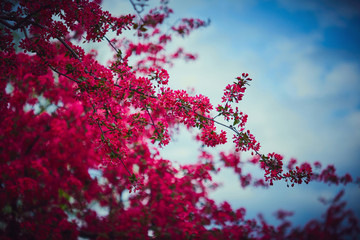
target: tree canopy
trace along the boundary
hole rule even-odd
[[[312,220],[302,228],[293,228],[287,219],[292,213],[280,210],[277,216],[283,223],[275,227],[262,219],[248,219],[244,208],[234,209],[226,202],[218,204],[208,196],[208,191],[217,187],[211,177],[226,167],[232,168],[244,187],[271,187],[274,181],[282,181],[289,186],[315,181],[338,184],[354,182],[351,175],[337,176],[333,166],[322,168],[320,163],[297,163],[295,159],[284,164],[283,156],[277,153],[262,153],[256,137],[246,128],[247,116],[236,105],[244,96],[245,91],[252,81],[248,73],[242,73],[227,85],[222,95],[222,104],[214,107],[205,95],[192,95],[184,90],[174,90],[168,86],[169,75],[165,68],[172,66],[174,59],[195,60],[196,56],[180,47],[174,52],[169,52],[166,47],[176,37],[185,37],[198,28],[205,27],[211,22],[193,18],[183,18],[169,28],[163,25],[173,12],[164,0],[155,8],[148,10],[143,1],[130,1],[137,15],[132,14],[116,17],[102,10],[99,0],[65,0],[15,1],[5,0],[0,3],[1,69],[0,96],[0,167],[0,236],[4,239],[134,239],[340,239],[357,236],[360,231],[357,219],[352,211],[345,208],[341,192],[331,201],[322,221]],[[194,130],[195,139],[205,145],[197,162],[176,166],[170,160],[162,158],[158,148],[167,146],[179,125]],[[106,65],[98,63],[96,50],[85,51],[83,45],[90,42],[102,42],[114,50]],[[216,167],[214,157],[205,149],[229,142],[225,130],[219,130],[219,125],[233,134],[234,151],[218,153],[222,167]],[[246,164],[258,166],[264,173],[264,178],[256,179],[242,170]],[[250,151],[254,156],[247,161],[240,160],[240,152]],[[132,38],[123,37],[124,30],[133,33]],[[116,32],[117,38],[109,39],[108,32]]]

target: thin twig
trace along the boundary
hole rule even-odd
[[[131,0],[129,0],[132,5],[134,10],[135,10],[139,17],[142,22],[144,23],[144,21],[141,15],[141,13],[144,9],[144,6],[148,6],[145,4],[140,4],[142,3],[138,4],[135,3]],[[140,12],[137,8],[136,5],[140,5],[142,8],[142,9]]]
[[[161,142],[162,142],[160,133],[159,133],[157,128],[155,124],[151,115],[147,106],[145,106],[145,108],[152,122],[153,127],[154,125],[155,131],[157,134],[159,138],[161,144]]]
[[[113,49],[117,52],[119,57],[120,57],[120,60],[122,60],[121,51],[115,47],[111,41],[105,36],[104,37],[108,42]]]
[[[56,37],[71,53],[75,58],[81,62],[83,61],[80,59],[80,58],[72,48],[60,37]]]
[[[73,81],[79,84],[80,82],[81,84],[81,82],[68,76],[68,75],[62,73],[57,70],[50,65],[48,65],[50,69],[59,74],[60,75],[61,75],[71,80],[72,81]]]
[[[130,177],[132,175],[128,168],[127,168],[125,164],[121,158],[120,156],[119,158],[119,154],[118,154],[113,150],[112,145],[110,142],[110,141],[105,135],[104,131],[103,131],[99,122],[98,120],[97,123],[102,133],[102,136],[108,141],[110,149],[111,149],[111,151],[115,153],[118,157],[118,158],[121,162],[124,167],[128,173]]]

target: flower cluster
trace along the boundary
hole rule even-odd
[[[248,81],[252,81],[253,80],[247,76],[249,76],[248,73],[243,73],[241,77],[238,77],[236,78],[237,82],[235,82],[232,84],[227,85],[224,91],[224,94],[222,98],[222,102],[233,102],[237,103],[243,99],[244,93],[246,89],[246,85],[249,85]]]

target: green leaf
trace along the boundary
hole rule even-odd
[[[117,158],[117,154],[113,151],[110,152],[110,157],[113,159]]]
[[[68,63],[65,68],[66,68],[66,72],[67,70],[66,74],[70,73],[74,70],[73,66],[69,63]]]
[[[142,25],[139,29],[140,31],[144,32],[148,31],[146,30],[148,29],[143,26]]]
[[[120,58],[122,54],[122,52],[119,48],[117,52],[117,57]]]
[[[135,120],[135,119],[139,118],[140,114],[140,113],[135,114],[137,115],[133,115],[133,119]]]
[[[64,198],[69,201],[70,197],[70,195],[63,190],[61,188],[60,190],[59,188],[58,193],[59,198]]]
[[[129,175],[129,180],[131,183],[135,183],[137,180],[135,174],[133,173],[130,177]]]
[[[68,209],[66,208],[68,208],[66,204],[60,204],[60,208],[64,211]]]
[[[240,120],[239,119],[235,119],[233,124],[234,126],[240,123]]]

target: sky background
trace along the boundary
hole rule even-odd
[[[360,1],[306,0],[299,1],[291,0],[230,0],[226,1],[214,0],[173,0],[168,4],[175,12],[168,24],[175,22],[178,18],[189,17],[212,20],[210,26],[195,32],[188,38],[174,40],[173,46],[182,46],[187,50],[198,54],[199,58],[194,62],[177,62],[173,68],[168,69],[170,76],[170,86],[177,89],[195,88],[195,94],[203,94],[209,97],[215,106],[220,102],[224,87],[244,72],[249,73],[253,80],[239,106],[241,110],[249,115],[247,126],[261,144],[261,153],[276,152],[285,156],[285,165],[292,156],[301,162],[306,161],[310,162],[321,161],[323,165],[334,164],[341,176],[347,172],[360,177],[360,71],[360,5]],[[209,194],[218,202],[227,201],[235,208],[246,207],[248,217],[254,217],[259,213],[263,213],[266,219],[276,224],[272,214],[279,209],[295,211],[295,215],[289,219],[298,226],[313,218],[319,218],[326,208],[318,201],[319,197],[332,198],[342,187],[314,183],[287,188],[285,182],[278,182],[272,187],[266,190],[253,188],[243,190],[238,179],[231,171],[223,170],[221,174],[214,176],[215,180],[223,183],[223,187]],[[178,163],[187,163],[196,162],[200,144],[195,143],[192,135],[183,130],[162,152],[164,157]],[[115,15],[123,13],[135,13],[129,1],[119,1],[103,0],[103,7]],[[352,184],[346,187],[346,198],[350,207],[359,214],[360,189]],[[228,151],[234,147],[230,144],[210,150],[215,154],[223,150]],[[100,51],[99,58],[109,57],[107,51]],[[241,154],[245,161],[249,154]],[[255,175],[261,176],[260,172],[254,172]],[[148,0],[153,4],[156,0]]]

